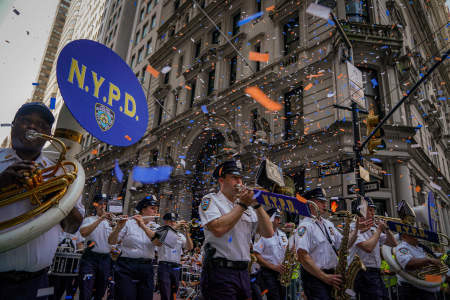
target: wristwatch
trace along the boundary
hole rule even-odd
[[[262,206],[261,205],[259,202],[258,204],[257,204],[253,206],[252,205],[253,209],[257,210],[255,209],[257,209]]]
[[[245,204],[240,202],[236,203],[245,209],[243,210],[247,210],[248,208],[249,207]]]

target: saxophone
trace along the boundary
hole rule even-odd
[[[341,245],[338,251],[338,265],[336,269],[336,274],[341,275],[344,283],[342,287],[338,289],[334,288],[332,292],[333,299],[340,300],[350,300],[354,294],[353,289],[354,281],[358,272],[366,269],[363,263],[357,254],[347,268],[348,244],[350,232],[351,215],[349,211],[344,212],[345,224]]]
[[[288,242],[282,264],[283,268],[284,271],[280,274],[280,282],[283,287],[288,287],[290,284],[292,276],[293,273],[297,264],[295,247],[290,247]]]

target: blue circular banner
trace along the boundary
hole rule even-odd
[[[111,145],[120,146],[128,146],[134,144],[142,138],[147,128],[148,120],[148,109],[145,95],[139,82],[131,68],[124,62],[120,56],[104,45],[91,40],[75,40],[66,45],[60,53],[57,62],[57,75],[58,85],[62,96],[69,110],[82,127],[99,140]]]

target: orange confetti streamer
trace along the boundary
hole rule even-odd
[[[421,187],[420,186],[417,186],[416,185],[415,190],[418,194],[421,190]]]
[[[303,89],[306,91],[307,91],[313,87],[313,85],[314,84],[310,83]]]
[[[265,62],[267,63],[269,59],[269,54],[267,53],[262,53],[250,51],[249,56],[249,60],[256,61]]]
[[[307,199],[303,198],[305,197],[299,196],[301,195],[297,193],[296,195],[296,199],[303,203],[307,203]]]
[[[125,135],[125,138],[129,141],[131,141],[131,137],[130,137],[127,135]]]
[[[149,65],[148,65],[146,69],[146,71],[150,73],[153,77],[158,78],[160,72],[155,69]]]
[[[185,84],[185,88],[189,90],[193,90],[192,89],[190,86],[186,85]]]
[[[275,5],[273,5],[268,7],[267,6],[266,11],[274,11],[275,9]]]
[[[265,289],[265,290],[261,292],[261,296],[267,293],[268,293],[268,289]]]
[[[281,110],[282,106],[281,104],[272,100],[263,93],[258,87],[254,86],[250,87],[247,87],[244,92],[249,95],[256,101],[266,108],[267,109],[271,111],[277,111]]]
[[[93,149],[91,152],[91,154],[95,155],[99,152],[98,151],[97,149]]]
[[[343,75],[343,73],[341,73],[336,77],[339,79],[341,79]]]

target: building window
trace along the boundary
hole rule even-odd
[[[171,27],[169,31],[169,37],[173,37],[175,33],[175,27]]]
[[[140,32],[138,31],[135,36],[135,44],[137,45],[139,43],[140,39]]]
[[[135,59],[135,55],[133,55],[131,59],[130,66],[130,67],[134,67]]]
[[[236,82],[237,64],[237,56],[234,56],[234,57],[230,59],[230,75],[229,80],[230,86],[234,84]]]
[[[259,12],[263,9],[262,8],[261,0],[256,0],[256,11]]]
[[[151,19],[151,29],[154,29],[156,25],[156,15],[154,15]]]
[[[256,137],[256,132],[260,129],[258,125],[259,114],[258,109],[254,109],[251,111],[252,119],[252,129],[253,141],[255,141]]]
[[[145,78],[145,74],[147,73],[146,70],[147,67],[144,67],[141,72],[141,82],[143,85]]]
[[[189,108],[192,108],[195,100],[196,85],[196,81],[195,80],[191,82],[190,86],[191,90],[190,88],[189,99]]]
[[[140,13],[140,16],[139,21],[142,22],[144,20],[145,16],[145,8],[143,8]]]
[[[201,40],[198,40],[195,44],[194,49],[195,47],[194,52],[195,55],[194,58],[196,58],[200,55],[201,47]]]
[[[303,89],[304,88],[300,87],[288,92],[284,96],[284,115],[285,119],[284,138],[286,140],[291,139],[294,135],[294,129],[299,121],[300,121],[300,117],[302,113],[301,109],[301,105],[303,96]]]
[[[149,25],[147,22],[143,27],[142,35],[142,39],[144,39],[147,34],[149,30]]]
[[[299,32],[299,20],[298,15],[291,16],[288,20],[283,23],[283,30],[282,35],[283,33],[284,51],[284,55],[286,55],[296,50],[299,45],[299,39],[300,41]]]
[[[345,2],[346,10],[346,14],[348,21],[353,22],[365,23],[369,24],[369,18],[367,1],[365,0],[346,0]]]
[[[175,0],[174,3],[174,11],[175,13],[178,8],[179,8],[180,4],[180,0]]]
[[[151,2],[150,2],[147,7],[147,9],[146,13],[149,14],[151,12],[152,4]]]
[[[255,44],[255,52],[256,52],[260,53],[261,51],[261,43],[259,42]],[[256,61],[255,64],[256,64],[255,68],[256,72],[260,71],[261,67],[261,65],[259,61]]]
[[[209,95],[214,91],[215,75],[215,69],[212,69],[208,74],[208,80],[207,95]]]
[[[165,74],[164,75],[163,83],[166,84],[170,83],[169,82],[170,76],[170,71]]]
[[[212,35],[211,43],[214,44],[219,44],[220,42],[219,37],[220,39],[220,34],[219,30],[221,27],[222,26],[218,25],[219,29],[217,29],[217,28],[213,30]]]
[[[184,57],[182,54],[179,58],[179,60],[177,68],[177,76],[180,76],[182,72],[182,69],[184,61]]]
[[[146,54],[148,55],[152,53],[152,49],[151,42],[152,44],[152,39],[151,39],[147,42],[146,47],[147,51]]]
[[[156,149],[154,150],[152,150],[151,159],[151,164],[155,165],[156,166],[157,164],[159,151]]]
[[[138,52],[138,63],[139,63],[143,60],[144,48],[142,47]]]
[[[160,125],[162,121],[163,111],[164,103],[164,99],[160,99],[159,101],[158,99],[159,103],[157,101],[156,103],[158,106],[157,125],[158,126]]]
[[[233,19],[233,25],[232,32],[233,36],[239,33],[240,26],[239,28],[238,23],[239,22],[241,18],[241,14],[240,11],[238,12],[234,15],[232,21]]]
[[[375,115],[380,115],[380,121],[384,117],[384,113],[382,109],[382,105],[379,92],[378,80],[378,76],[377,71],[371,69],[359,68],[362,73],[362,78],[364,90],[364,94],[366,101],[367,106],[369,111],[373,111]]]

